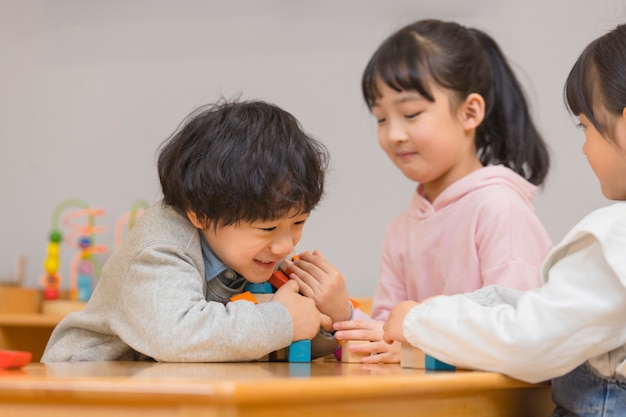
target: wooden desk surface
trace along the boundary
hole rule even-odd
[[[516,416],[548,416],[551,411],[550,388],[548,384],[531,385],[494,373],[466,371],[448,372],[427,372],[423,370],[403,369],[398,365],[369,365],[316,361],[312,363],[246,363],[188,364],[129,362],[30,364],[21,370],[0,370],[0,415],[17,417],[34,415],[59,416],[169,416],[287,416],[291,417],[376,416],[400,417],[405,416]]]

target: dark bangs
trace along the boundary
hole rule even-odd
[[[428,88],[428,80],[430,76],[426,64],[429,54],[421,43],[417,42],[416,34],[407,30],[403,30],[384,41],[372,57],[365,68],[362,79],[362,92],[367,106],[371,109],[381,94],[376,84],[380,80],[391,88],[397,91],[415,90],[421,95],[429,100],[434,102],[434,98]]]
[[[158,169],[165,202],[183,213],[191,210],[201,219],[210,220],[215,227],[236,224],[243,221],[275,220],[283,217],[293,210],[298,214],[310,212],[318,204],[324,192],[324,180],[329,156],[325,146],[304,131],[295,117],[277,106],[259,101],[240,102],[223,100],[213,105],[205,106],[192,113],[161,149],[158,162]]]
[[[596,42],[592,42],[583,52],[575,63],[568,76],[565,84],[564,91],[565,101],[571,114],[575,116],[584,115],[600,133],[606,131],[594,115],[593,108],[599,103],[594,103],[594,98],[598,97],[593,88],[594,82],[593,78],[595,74],[592,51]]]

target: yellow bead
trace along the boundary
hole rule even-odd
[[[49,243],[48,248],[48,256],[57,258],[59,255],[60,251],[60,247],[58,243]]]
[[[54,258],[48,258],[44,263],[44,268],[47,273],[51,275],[55,274],[57,272],[59,265],[58,259]]]

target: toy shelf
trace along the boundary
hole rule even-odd
[[[54,328],[62,319],[64,315],[11,313],[0,314],[0,349],[28,351],[32,353],[32,362],[39,362],[49,338]]]

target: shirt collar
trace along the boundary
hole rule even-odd
[[[214,252],[208,243],[201,229],[198,230],[200,237],[205,270],[205,277],[207,281],[211,281],[215,277],[221,276],[229,281],[239,277],[237,273],[222,262]]]

